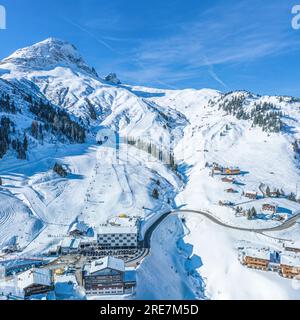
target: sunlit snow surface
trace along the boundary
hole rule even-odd
[[[281,101],[276,97],[256,97],[249,101],[249,108],[254,101],[270,102],[279,106],[285,114],[286,130],[279,134],[262,132],[261,128],[252,128],[250,121],[238,120],[219,109],[217,105],[209,105],[210,100],[217,101],[222,93],[210,89],[166,90],[126,86],[113,86],[100,79],[83,60],[74,47],[53,39],[49,39],[34,48],[27,48],[17,52],[1,64],[0,92],[14,92],[12,82],[19,88],[42,95],[71,114],[74,119],[81,118],[90,131],[86,144],[80,145],[52,141],[52,136],[46,137],[44,145],[36,143],[32,145],[26,161],[17,160],[11,151],[0,162],[0,175],[4,181],[0,191],[0,249],[17,241],[22,250],[17,255],[25,256],[38,256],[56,247],[66,235],[71,225],[77,220],[83,221],[96,230],[98,226],[108,219],[122,213],[143,218],[141,236],[158,216],[177,207],[198,210],[209,210],[214,217],[229,225],[250,228],[268,228],[280,223],[268,219],[258,219],[249,221],[244,217],[236,218],[231,209],[217,205],[221,199],[243,204],[246,200],[241,194],[242,190],[257,190],[261,183],[284,189],[286,193],[295,192],[299,179],[298,161],[295,157],[292,142],[299,137],[300,104]],[[188,213],[183,215],[170,215],[155,231],[152,240],[151,251],[137,270],[137,292],[131,299],[300,299],[299,286],[296,282],[282,278],[277,274],[247,269],[241,265],[238,259],[238,247],[268,247],[276,249],[282,249],[282,239],[299,240],[299,223],[287,230],[259,235],[251,232],[237,231],[220,226],[197,214]],[[111,145],[105,144],[101,146],[95,142],[100,129],[109,128],[123,137],[127,135],[161,146],[173,143],[176,158],[180,164],[181,178],[166,166],[145,153],[121,143],[119,152]],[[217,177],[210,177],[206,162],[216,162],[226,166],[238,166],[245,172],[239,179],[238,194],[229,194],[224,191],[228,186]],[[62,299],[82,298],[82,293],[77,287],[69,284],[71,278],[57,278],[56,293]],[[11,116],[17,124],[19,131],[29,127],[33,118],[16,93],[15,100],[24,108],[23,113]],[[69,174],[67,178],[62,178],[55,174],[52,169],[57,160],[67,167]],[[281,206],[297,213],[300,209],[298,203],[288,203],[282,198]],[[0,284],[2,292],[12,292],[16,284],[12,281]],[[159,200],[151,196],[154,186],[159,189]],[[256,201],[257,210],[263,204]],[[89,109],[92,103],[94,110]]]

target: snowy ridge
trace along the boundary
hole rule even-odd
[[[75,46],[67,42],[53,38],[49,38],[35,45],[20,49],[4,60],[0,64],[1,68],[11,67],[18,70],[25,72],[42,69],[42,70],[55,68],[57,66],[70,67],[84,72],[91,76],[97,77],[97,74],[94,69],[90,68],[85,62],[75,47]]]

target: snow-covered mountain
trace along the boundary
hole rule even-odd
[[[0,65],[4,67],[26,73],[31,71],[44,70],[50,70],[59,67],[71,68],[75,71],[83,72],[92,77],[98,77],[96,71],[88,66],[79,53],[75,46],[67,42],[53,38],[49,38],[32,46],[20,49],[2,61]]]
[[[113,72],[103,80],[84,60],[74,46],[64,41],[51,38],[37,44],[17,51],[0,63],[0,177],[4,181],[0,191],[0,201],[8,202],[0,212],[0,240],[0,249],[15,240],[21,248],[23,254],[41,254],[57,245],[75,221],[82,220],[95,229],[108,218],[122,212],[143,218],[143,231],[163,213],[181,206],[195,210],[207,210],[217,219],[232,226],[252,228],[276,225],[276,222],[265,219],[248,220],[244,217],[237,218],[231,208],[219,206],[219,200],[244,203],[243,191],[259,190],[264,186],[285,191],[286,196],[295,192],[299,177],[300,143],[300,100],[292,97],[262,96],[244,91],[225,93],[209,89],[168,90],[124,85]],[[289,290],[287,280],[246,270],[238,261],[236,247],[251,243],[279,247],[281,239],[297,240],[299,229],[297,224],[280,237],[273,233],[268,236],[220,228],[200,215],[184,216],[185,225],[177,216],[173,216],[159,227],[153,238],[153,250],[140,268],[137,298],[258,298],[255,283],[262,283],[261,298],[273,297],[273,292],[281,290],[280,298],[296,297],[297,293]],[[177,166],[171,167],[148,154],[125,144],[121,145],[118,153],[107,145],[99,146],[96,141],[103,131],[105,136],[108,130],[118,131],[121,138],[139,139],[149,148],[174,150]],[[212,177],[209,166],[214,162],[226,167],[239,166],[243,173],[239,178],[235,193],[224,192],[226,187],[218,177]],[[59,176],[51,170],[56,162],[61,162],[69,173],[68,177]],[[242,284],[237,291],[228,284],[233,282]],[[297,212],[299,205],[294,200],[290,207]],[[213,268],[215,261],[221,259],[218,268]],[[162,278],[165,282],[164,288],[160,290]],[[22,221],[26,221],[26,228],[21,227]],[[224,251],[222,259],[217,256]]]
[[[187,122],[184,116],[166,106],[158,110],[154,103],[150,103],[125,88],[115,86],[116,78],[112,79],[112,85],[107,81],[100,79],[92,68],[87,66],[74,46],[63,41],[51,38],[32,46],[19,50],[4,60],[0,65],[6,72],[2,77],[8,81],[26,79],[38,86],[42,94],[51,102],[75,117],[93,132],[93,127],[97,129],[99,125],[112,125],[120,130],[121,134],[129,134],[134,127],[139,137],[158,137],[166,141],[180,138],[180,133],[176,129],[178,124],[185,126]]]

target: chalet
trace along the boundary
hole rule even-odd
[[[237,167],[233,167],[229,168],[224,168],[222,171],[222,175],[239,175],[241,174],[241,170]]]
[[[221,179],[223,181],[221,182],[230,183],[234,183],[235,181],[233,178],[229,177],[225,177]]]
[[[262,211],[267,212],[269,212],[273,214],[277,213],[278,206],[275,204],[265,203],[267,204],[263,204],[262,209]]]
[[[266,271],[269,269],[269,265],[271,260],[271,254],[270,252],[266,250],[252,249],[248,248],[245,253],[243,259],[243,264],[250,268],[258,269]]]
[[[212,176],[217,175],[221,175],[223,170],[223,167],[216,163],[213,163],[211,167],[212,167],[212,172],[211,170]]]
[[[45,269],[32,269],[23,273],[18,276],[18,286],[23,292],[25,298],[28,298],[33,295],[36,295],[48,293],[49,291],[53,290],[53,283],[52,274],[51,270]]]
[[[300,253],[300,242],[295,242],[297,243],[293,242],[295,243],[289,243],[284,245],[284,249],[287,251],[291,252]]]
[[[223,167],[217,163],[213,163],[212,166],[213,170],[220,171],[220,173],[223,169]]]
[[[88,225],[87,225],[83,222],[77,222],[73,224],[69,232],[69,235],[73,237],[87,236],[86,235],[88,234],[89,230],[90,229]]]
[[[133,294],[136,284],[136,277],[135,270],[131,268],[125,268],[125,264],[123,260],[115,258],[110,256],[105,258],[94,261],[89,265],[84,266],[83,273],[83,284],[87,295],[116,295]]]
[[[214,174],[218,174],[221,175],[223,171],[223,168],[220,166],[216,164],[214,164],[212,169],[212,173]]]
[[[281,271],[282,276],[286,278],[291,278],[300,277],[300,257],[298,256],[281,255],[280,265]]]
[[[255,200],[256,198],[257,200],[258,193],[255,191],[245,191],[244,194],[245,197],[251,199]]]
[[[215,175],[221,175],[222,173],[222,169],[216,168],[214,169],[212,169],[212,174]]]

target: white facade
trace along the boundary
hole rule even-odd
[[[100,289],[96,289],[86,290],[86,295],[101,295],[105,296],[118,295],[122,295],[126,292],[124,292],[124,287],[105,287],[107,288]]]
[[[118,249],[121,248],[137,248],[138,244],[138,220],[133,218],[115,218],[107,222],[108,223],[99,227],[97,237],[97,241],[98,245],[104,248]]]

